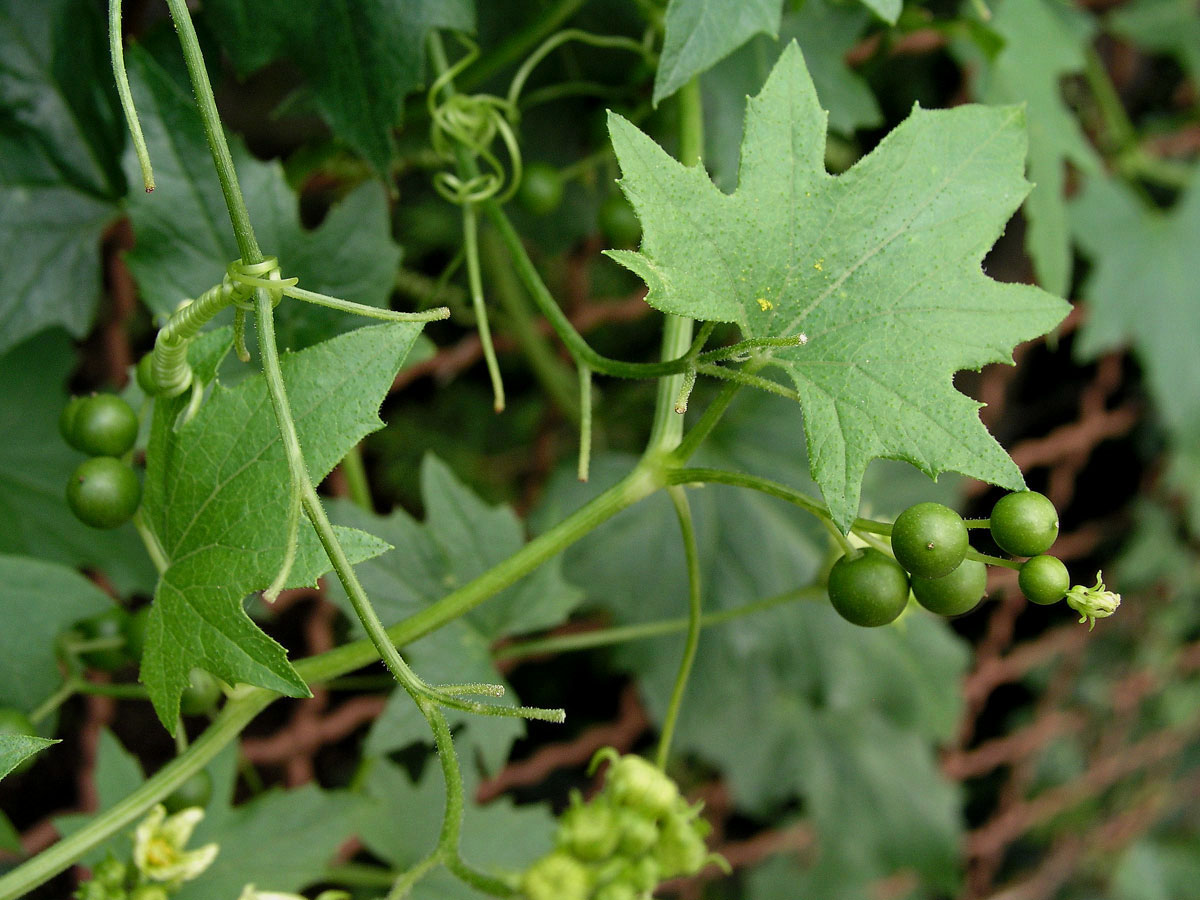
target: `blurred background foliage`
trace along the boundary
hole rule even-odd
[[[975,102],[1025,105],[1032,193],[985,264],[994,279],[1035,282],[1074,301],[1075,311],[1050,339],[1019,348],[1016,366],[959,374],[958,387],[985,402],[984,421],[1062,514],[1057,550],[1082,584],[1099,568],[1125,602],[1090,634],[1057,609],[1027,606],[1005,570],[993,570],[989,603],[950,624],[915,614],[879,632],[849,628],[809,586],[832,561],[827,536],[796,510],[759,495],[712,486],[694,497],[710,613],[762,601],[762,611],[706,630],[678,732],[676,776],[714,824],[712,842],[736,870],[673,885],[663,895],[758,900],[963,897],[996,900],[1192,900],[1200,880],[1200,278],[1195,274],[1200,235],[1200,13],[1194,0],[999,0],[995,2],[595,0],[362,0],[203,0],[195,15],[260,241],[309,287],[377,305],[452,306],[452,321],[432,326],[383,408],[387,426],[361,447],[375,508],[335,501],[338,518],[383,536],[402,550],[359,567],[389,621],[416,610],[504,556],[620,476],[646,439],[654,385],[605,380],[598,393],[591,482],[573,479],[577,416],[573,375],[487,231],[480,250],[510,407],[496,417],[464,288],[459,213],[431,189],[425,38],[435,28],[469,33],[483,53],[458,81],[464,89],[503,94],[514,67],[546,36],[563,26],[641,38],[648,18],[666,29],[658,70],[627,53],[566,44],[538,66],[524,94],[519,130],[523,159],[564,170],[564,202],[543,216],[510,204],[511,215],[560,303],[598,351],[631,360],[656,354],[660,318],[641,301],[641,285],[598,251],[615,243],[601,212],[617,196],[604,110],[621,111],[671,150],[675,143],[673,90],[699,75],[706,117],[706,167],[722,190],[735,188],[743,109],[788,41],[798,41],[830,119],[829,170],[846,170],[918,104],[932,108]],[[56,687],[52,640],[101,601],[73,585],[77,602],[31,612],[20,589],[36,560],[64,580],[82,568],[109,594],[136,606],[154,580],[132,528],[96,536],[69,518],[60,490],[71,460],[54,427],[67,392],[120,386],[153,337],[154,317],[210,285],[235,253],[165,9],[156,2],[126,2],[129,65],[160,188],[142,193],[108,67],[102,4],[93,0],[1,0],[0,18],[0,537],[1,701],[30,710]],[[568,726],[465,719],[456,726],[476,798],[464,841],[471,860],[521,867],[548,847],[553,820],[599,745],[646,750],[666,705],[682,641],[675,635],[582,649],[521,647],[530,631],[561,637],[682,616],[687,582],[670,506],[661,496],[617,516],[536,577],[409,649],[426,678],[506,680],[525,704],[567,707]],[[249,879],[280,890],[337,882],[376,897],[370,874],[413,863],[436,831],[442,792],[419,717],[372,672],[305,703],[277,703],[213,769],[218,793],[202,835],[232,850],[187,896],[232,896]],[[45,845],[83,813],[118,799],[173,753],[145,705],[95,697],[69,701],[54,724],[65,748],[2,785],[0,868]],[[742,396],[703,452],[704,464],[737,467],[811,491],[801,426],[768,395]],[[862,490],[867,513],[890,517],[915,500],[938,499],[983,516],[999,494],[985,485],[945,477],[936,485],[903,464],[876,462]],[[251,609],[298,656],[352,634],[334,590],[290,593],[275,609]],[[280,307],[280,343],[301,348],[351,327],[345,316]],[[440,875],[420,884],[415,897],[475,896]],[[40,647],[13,620],[22,610],[39,623]],[[335,472],[325,490],[346,495],[346,472]],[[269,826],[283,815],[291,823],[283,840]],[[66,896],[70,875],[40,896]]]

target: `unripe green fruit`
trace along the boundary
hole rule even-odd
[[[1000,548],[1015,556],[1032,557],[1046,552],[1052,545],[1057,537],[1059,529],[1059,517],[1053,503],[1042,494],[1030,491],[1006,494],[994,506],[989,523],[993,538]]]
[[[911,580],[912,592],[920,604],[930,611],[943,616],[954,616],[961,615],[975,608],[983,598],[987,585],[987,567],[983,562],[966,558],[955,570],[939,578],[929,579],[913,576]]]
[[[517,193],[518,200],[527,211],[538,216],[544,216],[556,210],[562,202],[564,191],[564,180],[558,169],[545,163],[532,163],[526,166]]]
[[[75,469],[67,483],[66,500],[76,517],[89,526],[104,529],[114,528],[128,521],[137,510],[141,496],[141,487],[137,476],[131,468],[113,457],[99,456],[84,461]]]
[[[158,392],[158,387],[153,374],[153,352],[149,352],[140,359],[135,370],[136,380],[141,390],[149,397],[155,396]]]
[[[126,653],[135,661],[139,660],[144,656],[146,637],[146,632],[151,606],[147,604],[126,617],[125,622],[124,634],[126,639]]]
[[[862,627],[878,627],[894,621],[907,606],[909,591],[908,576],[897,562],[874,548],[866,548],[840,558],[831,569],[828,580],[828,593],[834,609],[846,620]]]
[[[207,671],[197,668],[192,668],[189,673],[189,683],[182,693],[180,700],[180,712],[185,715],[201,715],[212,711],[223,694],[219,681]]]
[[[968,533],[964,522],[957,512],[941,504],[925,501],[910,507],[899,515],[892,527],[891,546],[897,561],[912,575],[927,578],[936,578],[950,573],[963,561],[968,545]]]
[[[116,606],[78,624],[81,639],[88,641],[107,639],[124,639],[126,625],[129,615],[123,608]],[[86,651],[80,657],[89,667],[103,671],[113,671],[124,665],[130,660],[125,646],[113,646],[115,647]]]
[[[1018,577],[1019,588],[1028,600],[1039,605],[1051,605],[1063,599],[1070,586],[1070,577],[1065,565],[1057,557],[1046,555],[1033,556],[1022,565]]]
[[[103,456],[120,457],[132,448],[136,440],[139,426],[137,415],[125,400],[113,394],[98,394],[83,399],[71,419],[72,445],[91,456]]]
[[[624,248],[636,245],[641,238],[642,230],[641,223],[631,205],[622,193],[615,192],[608,195],[601,205],[598,216],[600,227],[603,235],[613,248]]]
[[[58,425],[60,434],[66,443],[76,449],[81,449],[76,442],[74,427],[74,422],[80,408],[87,398],[82,396],[72,396],[67,402],[60,415]]]

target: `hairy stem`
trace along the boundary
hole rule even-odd
[[[667,712],[664,718],[656,756],[656,763],[661,770],[666,768],[670,745],[681,708],[686,686],[696,655],[700,635],[702,607],[702,589],[699,557],[693,520],[685,491],[680,486],[672,486],[668,491],[675,508],[684,546],[688,579],[688,603],[689,609],[687,635],[683,655],[672,690]]]

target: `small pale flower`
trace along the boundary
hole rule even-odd
[[[178,883],[193,880],[203,873],[213,862],[219,850],[218,844],[213,843],[194,850],[185,850],[185,846],[205,812],[198,807],[190,807],[168,817],[164,806],[160,804],[155,806],[135,830],[133,857],[135,865],[144,876],[152,881]]]
[[[280,892],[258,891],[253,884],[247,884],[237,900],[307,900],[307,898],[297,894]],[[350,894],[336,890],[328,890],[318,895],[314,900],[350,900]]]
[[[1109,591],[1105,588],[1101,572],[1097,572],[1096,585],[1089,589],[1078,585],[1070,588],[1066,594],[1066,602],[1070,607],[1081,615],[1080,623],[1089,622],[1089,630],[1094,629],[1095,619],[1112,616],[1121,603],[1120,594]]]

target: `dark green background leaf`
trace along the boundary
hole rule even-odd
[[[367,514],[347,503],[337,506],[338,520],[373,532],[396,546],[397,550],[358,566],[357,572],[381,617],[387,625],[418,612],[519,550],[526,540],[521,522],[508,507],[489,507],[459,481],[447,466],[430,455],[421,466],[421,486],[427,520],[420,524],[401,509],[382,519]],[[549,628],[562,622],[582,598],[582,593],[562,579],[559,561],[551,562],[449,625],[405,648],[406,657],[420,675],[431,683],[506,682],[491,661],[490,646],[503,637]],[[450,723],[470,722],[465,737],[457,743],[467,758],[476,753],[486,772],[496,772],[507,759],[512,743],[526,732],[523,721],[511,718],[481,718],[447,710]],[[396,690],[368,736],[367,752],[380,755],[414,742],[429,742],[428,727],[407,694]],[[331,597],[352,615],[348,600],[339,588],[332,589]],[[512,691],[500,702],[517,705]]]
[[[58,564],[24,557],[0,555],[0,617],[8,625],[0,630],[0,706],[11,706],[29,712],[49,696],[63,681],[55,656],[55,639],[73,623],[111,608],[114,604],[101,590],[77,572]]]

